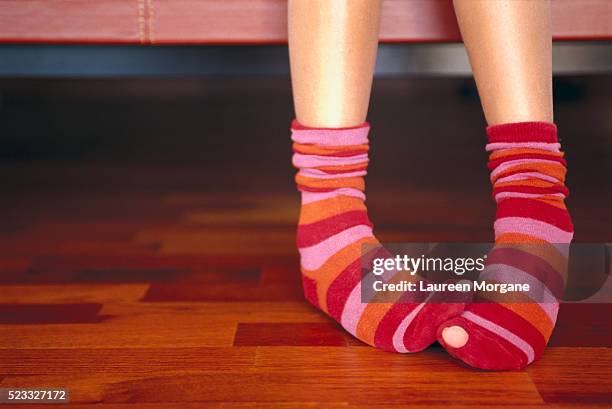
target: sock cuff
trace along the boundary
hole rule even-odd
[[[487,127],[487,134],[491,143],[497,143],[504,142],[508,143],[517,142],[533,142],[554,143],[558,142],[557,133],[557,128],[554,123],[544,122],[519,122],[517,123],[512,123],[496,125]]]
[[[369,123],[365,122],[355,127],[337,128],[324,128],[308,127],[301,124],[296,120],[293,120],[291,127],[292,141],[302,144],[314,144],[322,146],[339,146],[368,144],[368,135],[370,127]]]
[[[293,119],[291,125],[291,130],[348,130],[361,128],[370,126],[369,122],[364,122],[358,125],[347,127],[313,127],[305,125],[299,123],[297,119]]]

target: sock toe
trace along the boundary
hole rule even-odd
[[[464,297],[452,299],[448,298],[448,294],[438,293],[432,296],[424,305],[422,309],[419,313],[413,320],[404,334],[403,342],[407,349],[412,352],[417,352],[425,349],[436,341],[438,328],[444,323],[453,318],[458,316],[464,311],[469,300]]]
[[[445,322],[438,328],[437,335],[438,342],[454,357],[473,367],[486,370],[516,370],[524,368],[528,364],[528,360],[524,353],[512,344],[501,337],[462,316],[458,316]],[[468,335],[467,340],[462,347],[454,347],[445,341],[443,333],[454,327],[458,327],[465,331]],[[455,331],[459,332],[459,330],[454,329],[450,331]]]
[[[461,348],[466,344],[469,339],[469,334],[462,327],[458,326],[452,326],[443,328],[441,335],[446,344],[453,348]]]

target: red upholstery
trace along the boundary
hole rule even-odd
[[[107,43],[165,43],[176,44],[281,43],[286,41],[286,0],[0,0],[0,42]],[[382,42],[422,42],[459,41],[460,37],[453,12],[451,0],[385,0],[382,22],[381,37]],[[560,40],[612,39],[612,0],[553,0],[553,14],[554,38]]]

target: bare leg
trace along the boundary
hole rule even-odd
[[[453,0],[463,39],[467,49],[486,119],[489,125],[495,125],[507,123],[539,121],[553,122],[552,83],[552,43],[549,0]],[[460,348],[467,344],[470,335],[460,326],[452,326],[444,329],[442,335],[445,342],[454,348]]]
[[[304,125],[314,127],[348,127],[358,125],[365,121],[367,113],[377,48],[381,0],[289,0],[289,46],[294,100],[297,121]]]
[[[296,124],[292,125],[293,163],[299,170],[295,178],[302,198],[297,238],[305,297],[312,303],[335,319],[349,332],[367,344],[386,350],[405,353],[420,351],[435,342],[440,325],[463,311],[465,304],[458,302],[431,302],[421,305],[425,298],[419,293],[409,302],[394,304],[395,299],[390,297],[383,303],[367,303],[360,293],[358,260],[361,260],[362,244],[370,244],[373,254],[384,250],[373,234],[365,203],[365,177],[368,163],[369,126],[365,123],[375,62],[381,0],[289,0],[289,42],[294,96],[297,120],[310,130]]]
[[[550,7],[550,0],[453,0],[462,35],[467,49],[486,119],[489,125],[517,122],[538,121],[553,122],[552,95],[552,73]]]

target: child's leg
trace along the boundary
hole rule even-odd
[[[566,165],[558,143],[556,127],[553,123],[550,10],[548,1],[480,0],[455,0],[454,4],[477,84],[484,112],[488,123],[491,180],[497,205],[495,228],[496,246],[488,260],[490,264],[483,273],[488,279],[545,282],[542,294],[559,296],[558,283],[562,286],[565,258],[548,244],[568,244],[574,231],[564,201],[567,191],[564,185]],[[440,342],[454,355],[471,365],[485,369],[514,369],[522,367],[537,359],[547,343],[555,324],[558,306],[554,297],[542,298],[533,303],[504,302],[507,298],[495,295],[492,302],[472,303],[459,317],[444,324],[439,331]],[[527,248],[527,252],[538,252],[535,247],[543,249],[537,257],[520,252],[526,248],[500,251],[502,247],[519,243],[540,243]],[[491,298],[490,294],[479,294],[481,298]]]
[[[400,303],[389,302],[375,303],[361,302],[361,253],[363,244],[377,244],[366,210],[364,177],[367,171],[369,125],[365,123],[375,62],[381,0],[289,0],[289,42],[294,99],[297,118],[292,127],[294,156],[293,163],[299,170],[295,180],[302,195],[302,207],[299,221],[297,242],[300,255],[305,296],[313,304],[341,323],[344,328],[364,342],[390,351],[409,352],[420,350],[434,342],[438,325],[462,311],[464,304],[425,303],[424,296]]]
[[[552,43],[550,19],[550,5],[548,0],[453,0],[462,35],[472,67],[486,119],[489,125],[532,121],[553,122],[552,81]]]
[[[378,41],[378,34],[381,0],[289,0],[289,45],[294,102],[297,120],[300,124],[311,127],[328,128],[350,127],[360,125],[366,120],[375,63]]]

